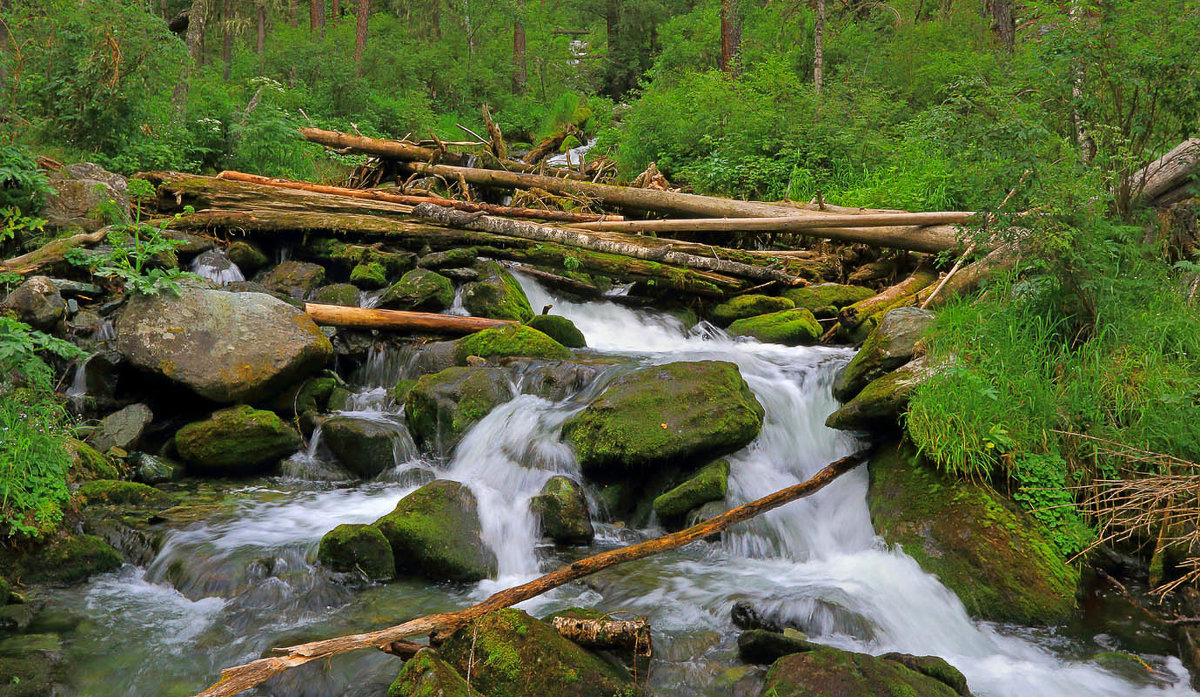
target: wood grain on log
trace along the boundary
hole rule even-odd
[[[372,329],[455,335],[470,334],[484,329],[501,328],[518,322],[477,317],[468,317],[420,312],[365,308],[312,303],[305,303],[305,313],[320,325],[368,330]]]

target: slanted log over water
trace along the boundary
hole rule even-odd
[[[607,551],[572,563],[531,581],[494,594],[480,603],[459,611],[430,615],[377,631],[333,638],[280,649],[283,655],[264,658],[223,670],[221,680],[195,697],[229,697],[249,689],[284,671],[307,663],[358,650],[372,648],[382,649],[397,641],[408,637],[457,628],[494,611],[511,606],[607,568],[675,549],[723,531],[736,523],[743,522],[793,501],[813,494],[866,461],[871,451],[867,449],[833,462],[802,483],[780,490],[683,530],[629,546]]]
[[[366,330],[372,329],[420,333],[462,335],[476,332],[484,329],[499,328],[518,323],[513,321],[474,317],[465,317],[433,313],[363,308],[313,303],[305,303],[305,313],[320,325]]]

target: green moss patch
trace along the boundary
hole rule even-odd
[[[322,537],[318,550],[318,561],[335,571],[346,572],[359,572],[372,581],[381,581],[393,578],[395,574],[395,562],[390,543],[378,528],[370,525],[356,524],[341,524]]]
[[[415,269],[406,273],[395,283],[391,285],[379,300],[379,307],[393,309],[439,312],[450,307],[454,298],[454,288],[451,280],[433,271],[422,269]]]
[[[793,302],[796,308],[807,309],[817,317],[832,317],[842,308],[874,296],[876,291],[861,286],[827,283],[788,289],[781,294]]]
[[[486,416],[494,407],[511,399],[513,394],[507,374],[499,368],[470,366],[466,367],[452,367],[421,378],[407,390],[405,405],[408,423],[414,438],[427,445],[440,444],[447,448],[452,447],[468,428]]]
[[[581,348],[586,347],[586,340],[582,332],[577,329],[573,322],[567,318],[555,315],[539,315],[528,321],[527,326],[542,332],[564,346],[570,348]]]
[[[809,345],[817,342],[822,334],[821,327],[811,312],[805,309],[792,309],[740,319],[733,322],[728,328],[730,335],[752,337],[767,343],[776,343],[790,346]]]
[[[526,326],[515,324],[496,329],[486,329],[464,337],[455,342],[455,358],[458,363],[464,364],[469,356],[476,356],[481,358],[524,357],[563,360],[571,358],[570,350],[546,334],[536,329]]]
[[[40,548],[27,552],[19,562],[22,580],[29,582],[42,582],[58,584],[73,584],[80,583],[97,574],[115,570],[123,564],[123,559],[117,551],[100,537],[84,534],[54,541]]]
[[[482,697],[480,693],[473,689],[451,665],[442,659],[434,649],[426,648],[419,651],[405,663],[396,679],[389,688],[386,697]]]
[[[961,697],[951,686],[897,662],[864,654],[823,647],[806,652],[795,653],[782,657],[773,664],[767,674],[763,694],[772,697],[809,697],[813,695],[837,695],[841,697]]]
[[[793,301],[785,297],[748,294],[735,297],[715,307],[710,314],[711,320],[719,326],[725,327],[737,320],[750,317],[791,309],[796,306]]]
[[[727,494],[730,465],[728,460],[721,459],[707,465],[683,483],[654,499],[653,507],[657,515],[663,519],[681,518],[693,509],[711,501],[723,500]]]
[[[275,413],[243,405],[215,412],[207,419],[186,425],[176,433],[175,440],[178,453],[188,463],[205,469],[234,474],[248,473],[276,461],[300,448],[302,442],[298,433],[290,427]]]
[[[168,507],[174,501],[169,494],[153,487],[134,482],[104,479],[85,482],[79,486],[76,495],[84,505],[90,506],[99,505],[127,505],[153,507]]]
[[[468,488],[456,482],[445,480],[435,480],[408,495],[397,504],[395,510],[374,523],[391,545],[397,574],[414,575],[436,580],[471,582],[487,578],[496,572],[496,557],[482,542],[475,497]]]
[[[490,261],[479,264],[480,280],[468,284],[464,287],[463,300],[465,308],[474,316],[512,320],[522,322],[528,321],[534,317],[534,313],[526,296],[518,281],[502,266],[495,262]]]

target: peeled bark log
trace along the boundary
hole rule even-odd
[[[422,204],[413,209],[414,216],[449,226],[478,230],[509,236],[563,244],[604,253],[622,255],[651,261],[667,263],[761,281],[772,280],[791,286],[805,283],[803,279],[773,268],[751,265],[729,260],[675,251],[672,244],[656,247],[639,246],[630,240],[613,239],[612,235],[601,237],[604,233],[588,234],[574,230],[554,228],[500,218],[467,213],[431,204]]]
[[[156,185],[158,192],[157,207],[160,212],[169,213],[182,211],[187,204],[198,210],[210,209],[251,213],[264,212],[292,213],[297,212],[316,212],[342,214],[406,215],[412,210],[412,206],[373,198],[354,197],[280,187],[174,172],[152,172],[135,175]]]
[[[0,260],[0,272],[15,273],[22,275],[27,275],[39,269],[64,260],[66,252],[73,248],[84,245],[96,244],[103,240],[111,228],[107,227],[93,233],[79,234],[64,238],[56,239],[33,251],[7,260]]]
[[[484,601],[459,611],[426,616],[378,631],[338,637],[279,649],[284,655],[264,658],[223,670],[221,680],[195,697],[230,697],[251,688],[280,673],[303,664],[362,649],[386,647],[393,642],[412,636],[455,629],[495,611],[511,606],[607,568],[675,549],[723,531],[734,525],[816,492],[865,461],[871,452],[867,449],[835,461],[804,482],[781,490],[680,531],[632,545],[608,551],[574,562],[529,582],[494,594]]]
[[[518,323],[513,321],[474,317],[465,317],[432,313],[363,308],[312,303],[305,303],[305,313],[319,325],[368,330],[372,329],[421,333],[463,335],[487,329],[498,328]]]
[[[568,291],[577,295],[588,298],[598,298],[603,296],[601,289],[593,285],[570,278],[526,266],[516,266],[513,271],[526,275],[537,280],[544,285],[550,287]]]
[[[1141,200],[1149,203],[1179,187],[1190,177],[1196,175],[1200,167],[1200,137],[1186,140],[1161,157],[1146,166],[1133,175],[1132,181],[1133,191]]]
[[[559,616],[552,619],[552,625],[559,635],[583,647],[593,649],[615,649],[628,651],[641,655],[648,655],[651,647],[651,638],[650,627],[645,619],[625,620],[609,620],[581,619]]]
[[[912,274],[899,283],[888,288],[876,295],[842,309],[838,316],[840,325],[844,328],[852,329],[858,326],[869,317],[882,310],[891,306],[933,284],[937,279],[937,273],[926,267],[918,267]]]

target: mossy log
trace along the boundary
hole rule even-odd
[[[474,317],[465,317],[433,313],[352,307],[314,303],[305,303],[305,313],[319,325],[333,326],[367,330],[378,329],[383,330],[460,335],[473,333],[485,329],[494,329],[518,323],[513,321]]]
[[[78,234],[54,240],[32,252],[5,260],[0,260],[0,272],[16,273],[22,275],[27,275],[44,267],[62,261],[65,257],[66,252],[73,248],[85,245],[96,244],[103,240],[111,228],[107,227],[92,233]]]
[[[901,282],[887,288],[878,294],[842,309],[838,314],[839,323],[843,328],[852,329],[876,313],[899,305],[902,301],[915,295],[927,287],[932,286],[937,279],[937,273],[927,266],[921,265]]]
[[[1200,137],[1194,137],[1182,142],[1170,151],[1141,169],[1133,175],[1131,183],[1134,195],[1146,202],[1152,203],[1186,183],[1200,168]]]
[[[867,449],[833,462],[802,483],[780,490],[681,531],[581,559],[531,581],[494,594],[482,602],[462,610],[417,618],[398,625],[373,632],[337,637],[279,649],[283,655],[264,658],[223,670],[221,680],[194,697],[229,697],[247,690],[284,671],[310,662],[325,660],[333,656],[369,648],[384,649],[396,641],[417,635],[435,633],[444,634],[497,610],[506,608],[607,568],[675,549],[723,531],[737,523],[745,521],[798,499],[811,495],[866,461],[871,452]]]
[[[380,199],[365,199],[312,191],[304,191],[206,176],[171,172],[146,172],[134,176],[148,181],[157,187],[158,197],[155,203],[158,211],[164,213],[182,212],[188,205],[198,211],[211,209],[216,210],[248,212],[295,212],[343,214],[406,215],[411,211],[412,206]]]

